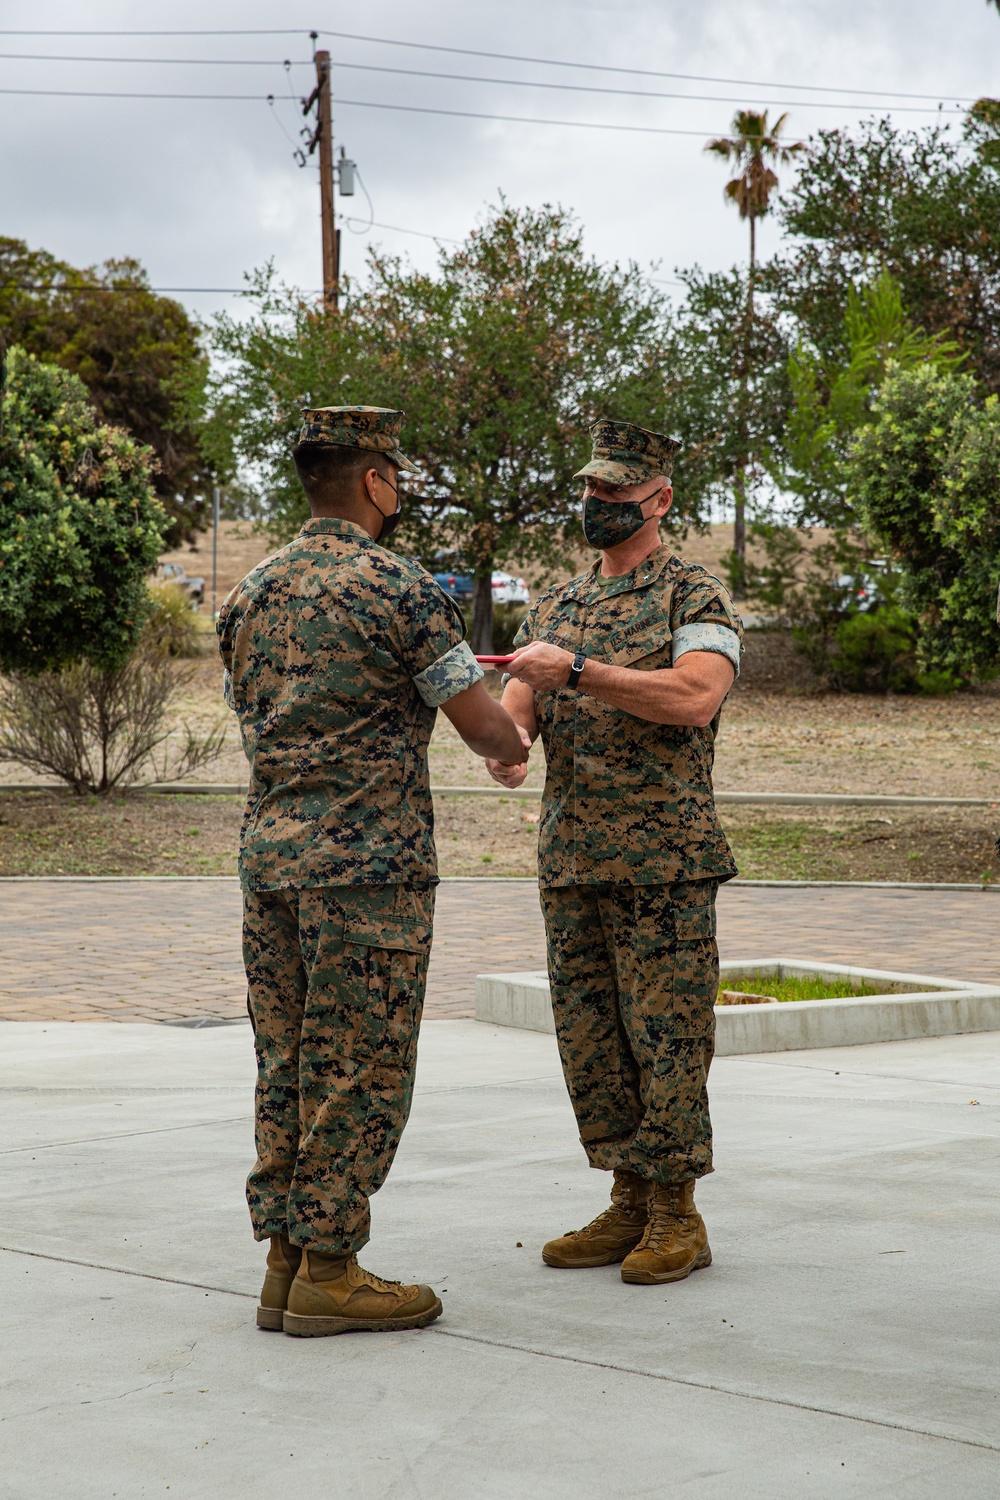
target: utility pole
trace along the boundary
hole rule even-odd
[[[334,159],[333,155],[330,51],[320,50],[315,53],[317,119],[316,136],[319,152],[324,302],[328,310],[337,312],[339,303],[339,231],[335,226],[334,189]]]
[[[356,163],[346,157],[345,149],[341,146],[341,161],[335,165],[333,143],[331,92],[331,63],[329,50],[314,51],[317,82],[310,96],[302,101],[302,114],[307,117],[316,105],[316,129],[304,128],[299,133],[305,144],[294,151],[294,157],[300,167],[305,167],[308,159],[319,147],[319,170],[320,184],[324,305],[329,312],[339,311],[340,252],[341,232],[336,226],[334,192],[335,178],[342,197],[354,196]],[[311,35],[314,45],[319,33],[312,31]]]
[[[217,567],[218,539],[220,515],[220,490],[217,485],[213,490],[213,543],[212,566],[212,620],[218,620],[217,601]]]

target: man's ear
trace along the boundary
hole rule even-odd
[[[363,472],[362,477],[362,484],[366,495],[374,504],[377,491],[377,481],[379,477],[378,471],[373,467]]]
[[[672,487],[668,481],[660,493],[657,500],[657,505],[653,515],[660,516],[665,515],[670,508],[673,498],[673,492]]]

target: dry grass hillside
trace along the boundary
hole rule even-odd
[[[274,537],[255,531],[251,523],[223,521],[220,526],[217,568],[217,595],[220,603],[235,584],[280,544]],[[683,557],[721,575],[721,557],[732,547],[733,529],[730,524],[714,525],[705,533],[690,532],[674,541],[675,548]],[[164,554],[161,560],[180,563],[189,574],[205,576],[206,584],[206,603],[209,610],[212,575],[212,536],[210,532],[198,537],[194,544]],[[576,567],[557,571],[542,578],[536,565],[515,560],[505,564],[505,570],[525,578],[534,595],[540,585],[565,579],[589,566],[596,555],[591,549],[581,546]],[[809,547],[823,540],[825,533],[818,530],[804,535]]]

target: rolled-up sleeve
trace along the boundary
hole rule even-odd
[[[711,622],[700,622],[681,626],[673,633],[672,656],[674,666],[686,654],[693,651],[718,653],[724,655],[731,663],[737,676],[739,675],[742,648],[739,636],[735,630],[729,626]]]
[[[467,643],[462,641],[412,679],[421,697],[429,707],[437,707],[481,680],[485,674]]]
[[[698,573],[673,601],[670,623],[673,637],[672,658],[674,666],[686,654],[694,651],[718,653],[725,656],[731,663],[738,678],[743,650],[743,624],[730,596],[722,583],[712,575],[699,569]]]
[[[392,623],[395,647],[421,698],[429,707],[436,708],[482,679],[485,674],[465,640],[465,623],[456,605],[428,573],[414,582],[404,595]]]

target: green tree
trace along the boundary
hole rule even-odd
[[[870,286],[848,289],[841,348],[835,355],[825,358],[802,339],[789,360],[789,378],[793,402],[786,434],[787,463],[780,473],[780,483],[801,500],[800,523],[845,527],[855,522],[847,490],[846,463],[848,452],[861,426],[870,419],[872,402],[889,369],[902,370],[925,364],[946,372],[954,369],[965,359],[954,340],[913,327],[906,316],[898,283],[885,269]]]
[[[731,136],[713,139],[704,148],[736,167],[736,175],[725,185],[725,197],[737,206],[741,217],[749,222],[749,272],[746,285],[746,300],[741,319],[741,379],[745,397],[737,411],[737,444],[742,454],[733,475],[735,582],[741,583],[740,572],[745,569],[746,533],[746,472],[752,461],[752,452],[758,435],[752,426],[747,387],[750,380],[754,319],[754,299],[756,272],[756,222],[768,214],[772,191],[778,186],[778,178],[771,164],[785,165],[804,149],[802,142],[785,144],[782,136],[788,117],[785,112],[770,126],[767,111],[739,110],[733,117]]]
[[[7,355],[0,407],[0,670],[32,674],[84,660],[104,672],[121,667],[137,644],[148,610],[145,579],[160,553],[166,516],[150,485],[151,453],[122,430],[100,424],[81,379],[15,348]]]
[[[942,371],[926,361],[909,369],[891,370],[874,401],[871,421],[861,429],[848,458],[848,483],[862,526],[900,563],[901,602],[918,618],[918,661],[923,668],[949,672],[968,681],[994,674],[1000,661],[1000,640],[983,623],[991,618],[1000,564],[1000,511],[995,500],[1000,486],[1000,399],[991,395],[982,404],[972,375]]]
[[[791,189],[783,195],[779,216],[790,247],[761,270],[760,282],[774,294],[778,306],[796,322],[806,343],[825,361],[841,358],[844,321],[850,288],[871,284],[884,269],[893,276],[910,320],[929,334],[953,338],[968,357],[968,368],[991,390],[1000,390],[1000,159],[1000,118],[995,101],[981,101],[970,112],[961,137],[940,126],[913,132],[897,130],[889,120],[869,121],[853,132],[846,129],[821,131],[811,140]]]
[[[288,454],[302,404],[374,403],[405,411],[403,445],[422,468],[407,501],[397,550],[415,552],[430,564],[441,550],[453,550],[475,577],[472,644],[484,652],[492,646],[492,571],[508,560],[548,567],[570,559],[579,545],[579,482],[572,477],[589,451],[587,428],[599,415],[611,415],[654,427],[665,418],[666,311],[663,301],[635,267],[604,266],[584,252],[578,225],[561,208],[515,209],[502,202],[456,251],[441,251],[434,274],[417,273],[394,259],[372,258],[364,287],[350,290],[341,316],[330,319],[302,301],[273,294],[266,276],[260,284],[261,313],[247,324],[221,319],[216,344],[226,364],[226,389],[220,393],[219,416],[234,436],[234,461],[257,466],[275,499],[276,514],[288,525],[300,521],[305,505],[292,483]]]
[[[743,319],[746,302],[746,275],[738,270],[708,274],[695,270],[680,273],[687,292],[671,321],[666,369],[666,428],[683,443],[676,466],[675,487],[687,514],[701,517],[713,502],[731,497],[739,474],[749,479],[751,491],[758,496],[769,473],[784,466],[783,446],[790,401],[788,370],[790,350],[788,331],[773,314],[770,297],[759,298],[747,347]],[[734,551],[726,561],[733,585],[745,583],[746,562]],[[748,427],[756,436],[749,455],[740,437]]]
[[[207,501],[215,476],[201,444],[208,363],[196,327],[178,301],[151,292],[145,271],[134,259],[109,260],[100,267],[80,270],[14,238],[0,238],[0,342],[23,347],[47,363],[58,365],[81,377],[103,423],[125,428],[157,456],[151,480],[167,514],[167,545],[176,547],[206,525],[210,513]]]

